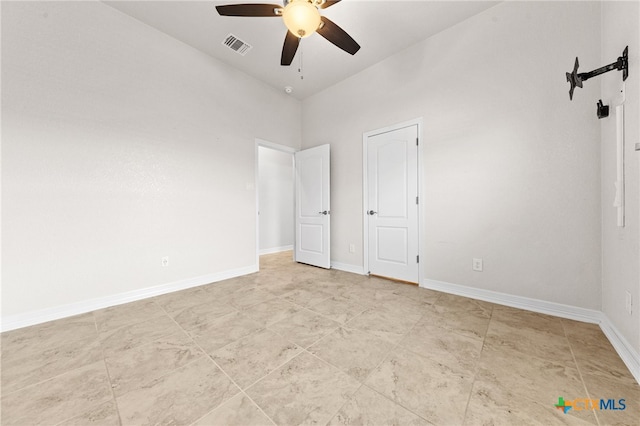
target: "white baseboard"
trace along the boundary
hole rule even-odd
[[[361,275],[365,275],[364,267],[357,265],[345,264],[343,263],[331,261],[331,267],[334,269],[357,274]]]
[[[92,311],[135,301],[164,294],[199,286],[253,273],[258,271],[258,265],[251,266],[210,274],[160,285],[80,302],[4,317],[1,322],[0,329],[3,332],[85,313]]]
[[[422,281],[421,287],[472,298],[503,305],[560,317],[579,321],[599,324],[601,320],[601,312],[599,311],[535,299],[482,289],[474,288],[466,286],[428,279]]]
[[[636,380],[640,385],[640,355],[610,321],[608,317],[602,312],[602,322],[599,324],[601,329]]]
[[[535,299],[482,289],[476,288],[434,280],[426,279],[421,282],[421,287],[507,306],[579,321],[598,324],[638,383],[640,383],[640,355],[616,328],[605,314],[600,311],[588,309],[552,302]]]
[[[273,254],[285,251],[289,251],[293,250],[293,245],[287,245],[289,246],[276,247],[267,249],[263,249],[259,250],[259,255]]]

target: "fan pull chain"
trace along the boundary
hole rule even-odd
[[[298,72],[300,75],[300,79],[303,80],[304,80],[303,67],[303,53],[301,49],[299,56],[299,63]]]

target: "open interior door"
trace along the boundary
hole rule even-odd
[[[295,261],[329,269],[330,265],[330,147],[329,144],[295,152],[295,200]]]

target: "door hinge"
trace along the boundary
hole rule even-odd
[[[416,200],[416,204],[419,204],[419,198],[417,195]]]
[[[420,145],[419,144],[419,138],[416,138],[416,146]]]
[[[419,255],[417,255],[416,258],[416,262],[419,263]]]

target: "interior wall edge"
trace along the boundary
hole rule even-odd
[[[640,383],[640,355],[626,339],[604,313],[598,310],[589,309],[531,298],[475,288],[457,284],[428,279],[424,279],[421,283],[421,287],[460,296],[472,298],[501,305],[588,323],[598,324],[605,335],[638,383]]]
[[[421,287],[429,289],[471,298],[506,306],[512,307],[578,321],[598,324],[601,320],[601,311],[532,298],[462,285],[429,279],[424,279],[421,283]]]
[[[638,383],[640,384],[640,353],[636,351],[630,343],[618,329],[605,313],[601,313],[602,317],[602,320],[599,325],[605,335]]]
[[[258,272],[258,264],[200,276],[159,285],[79,302],[18,314],[1,317],[0,332],[4,332],[39,324],[50,321],[61,319],[127,303],[200,286]]]

